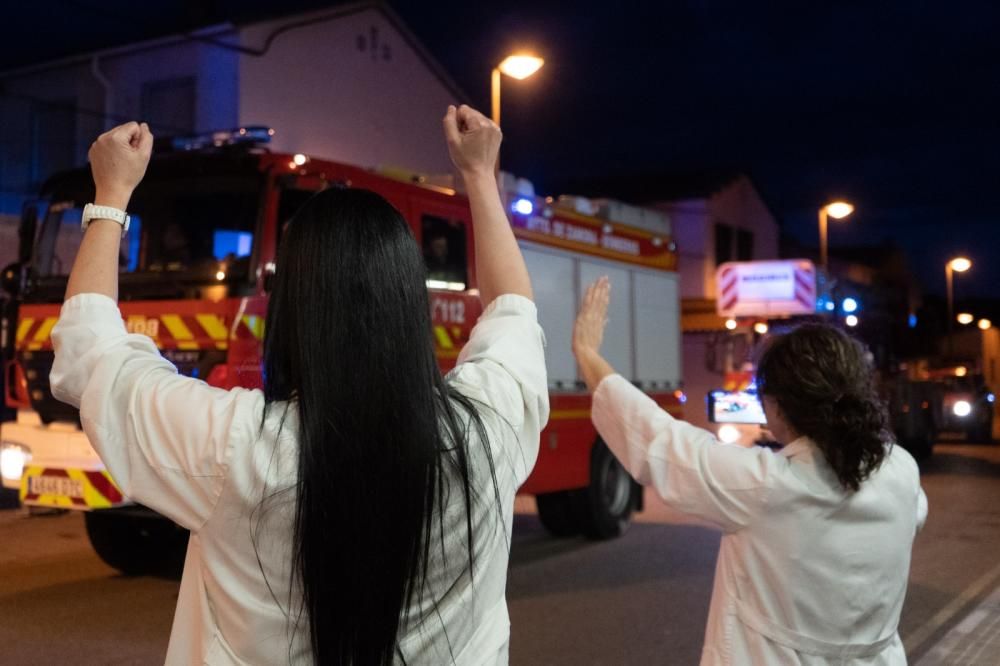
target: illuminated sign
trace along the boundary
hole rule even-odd
[[[812,314],[816,311],[816,275],[814,265],[809,260],[783,260],[779,261],[732,262],[721,264],[716,273],[716,288],[717,312],[722,317],[781,316]]]

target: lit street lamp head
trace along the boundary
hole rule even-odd
[[[541,68],[545,60],[537,56],[522,54],[507,56],[497,67],[502,73],[519,80],[524,79],[534,74]]]
[[[974,320],[974,316],[969,313],[959,313],[956,318],[958,322],[963,325],[971,324]]]
[[[956,257],[949,262],[949,265],[954,272],[964,272],[970,269],[973,263],[968,258],[962,257]]]
[[[852,214],[854,210],[854,206],[852,204],[842,201],[835,201],[825,205],[825,210],[829,216],[835,219],[842,219]]]

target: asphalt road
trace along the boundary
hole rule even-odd
[[[533,513],[532,500],[519,501],[508,590],[512,627],[511,660],[512,664],[696,664],[699,656],[719,540],[717,531],[693,524],[647,497],[647,509],[622,539],[597,544],[580,539],[558,540],[547,537]],[[162,664],[178,588],[178,580],[152,577],[126,578],[105,567],[89,549],[80,515],[31,516],[0,510],[0,663],[37,664]],[[900,632],[915,662],[1000,583],[1000,446],[943,445],[925,466],[923,481],[931,506],[930,520],[915,544],[909,592]]]

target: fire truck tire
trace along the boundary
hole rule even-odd
[[[155,574],[173,576],[181,572],[189,533],[167,519],[152,515],[148,516],[110,510],[85,512],[86,529],[91,544],[98,555],[105,563],[126,575]]]
[[[540,494],[536,496],[536,502],[539,518],[542,524],[551,535],[557,537],[570,537],[578,535],[582,529],[576,513],[576,505],[573,494],[581,491],[562,491],[557,492]]]
[[[591,539],[600,540],[618,537],[626,531],[631,521],[632,514],[637,505],[636,485],[629,474],[620,464],[602,440],[598,439],[591,450],[591,479],[588,487],[575,492],[574,498],[577,504],[577,513],[584,535]]]

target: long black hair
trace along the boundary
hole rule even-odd
[[[378,194],[360,189],[330,188],[309,199],[295,215],[282,238],[267,316],[264,357],[266,405],[282,401],[298,412],[299,457],[293,544],[293,576],[302,592],[300,614],[307,615],[314,663],[362,665],[392,663],[410,600],[422,594],[431,546],[433,514],[443,511],[449,478],[460,480],[465,502],[469,571],[474,563],[471,508],[475,498],[469,461],[470,431],[477,430],[488,459],[495,491],[496,479],[482,421],[473,404],[445,384],[435,359],[424,262],[409,227],[398,211]]]
[[[874,374],[863,345],[838,328],[821,324],[806,324],[770,339],[758,361],[757,380],[760,395],[774,398],[788,423],[801,435],[809,437],[820,448],[844,489],[854,490],[882,463],[891,440],[884,402],[878,397],[873,380]]]

